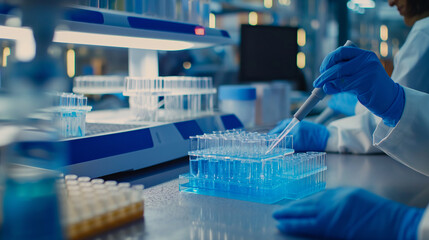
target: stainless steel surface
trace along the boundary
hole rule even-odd
[[[328,154],[327,161],[328,168],[327,183],[327,188],[333,188],[343,186],[354,186],[364,188],[381,196],[413,206],[420,207],[425,207],[429,202],[429,177],[421,174],[413,170],[385,155],[355,155],[333,154]]]
[[[138,238],[151,239],[229,239],[296,239],[281,234],[276,228],[276,222],[271,216],[273,211],[290,200],[285,200],[273,205],[260,204],[256,203],[187,193],[179,193],[178,188],[178,180],[176,179],[145,189],[145,211],[144,222],[141,226],[141,233]],[[327,187],[332,188],[343,186],[351,186],[362,187],[385,197],[415,206],[425,207],[429,199],[429,178],[414,171],[384,155],[350,155],[328,154],[327,161],[328,166]]]

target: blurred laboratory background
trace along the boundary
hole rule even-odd
[[[204,26],[226,30],[231,36],[232,44],[217,46],[209,48],[172,51],[158,51],[159,76],[209,76],[213,78],[213,83],[216,87],[225,84],[233,84],[259,82],[269,82],[275,80],[288,80],[292,85],[293,90],[308,91],[312,89],[312,82],[319,74],[319,67],[324,57],[330,52],[350,39],[361,48],[373,51],[378,54],[388,73],[392,72],[392,59],[403,43],[410,29],[404,23],[396,8],[389,7],[387,0],[239,0],[207,1],[211,12],[206,16],[196,19],[194,23]],[[48,50],[53,54],[61,58],[68,77],[69,91],[72,91],[73,80],[76,76],[87,75],[128,75],[128,49],[99,45],[86,45],[66,43],[57,43]],[[14,40],[0,39],[1,71],[0,85],[4,88],[7,82],[6,72],[9,64],[14,58],[28,58],[31,53],[25,49],[21,50]],[[95,110],[116,107],[126,107],[129,103],[121,94],[88,96]],[[143,6],[128,6],[128,1],[112,1],[116,3],[109,5],[110,1],[86,0],[73,3],[99,8],[105,8],[141,14]],[[149,10],[142,15],[158,18],[192,22],[192,18],[179,15],[180,1],[165,1],[166,5],[173,4],[173,10],[156,11],[156,7],[146,6]]]
[[[360,48],[376,52],[387,73],[392,74],[394,58],[411,28],[406,26],[396,7],[390,7],[387,0],[63,0],[0,0],[0,190],[1,196],[0,239],[87,239],[133,222],[129,235],[111,235],[104,239],[202,239],[219,226],[218,239],[252,239],[277,239],[282,237],[275,232],[271,205],[243,204],[221,198],[202,201],[186,195],[179,195],[179,191],[198,192],[198,188],[223,191],[237,189],[246,193],[254,191],[253,202],[273,203],[285,198],[296,199],[324,190],[327,184],[326,154],[312,152],[286,156],[294,153],[291,135],[274,147],[275,136],[266,134],[280,121],[291,117],[313,91],[312,83],[319,75],[319,67],[327,54],[351,40]],[[209,173],[207,154],[211,156],[211,170],[235,157],[241,176],[250,176],[250,164],[257,162],[255,178],[244,183],[232,174],[216,169]],[[285,196],[274,188],[276,168],[290,190]],[[240,211],[234,217],[212,217],[225,210]],[[323,112],[328,102],[322,100],[309,116]],[[287,159],[295,161],[291,169],[278,167]],[[232,182],[215,189],[221,178]],[[237,145],[222,146],[227,140]],[[235,199],[248,200],[245,194]],[[269,185],[270,191],[259,191]],[[277,196],[266,199],[270,192]],[[245,217],[255,212],[259,216]],[[183,230],[189,225],[196,229]],[[160,185],[173,179],[174,183]],[[147,197],[143,204],[143,191]]]

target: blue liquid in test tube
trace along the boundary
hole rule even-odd
[[[195,177],[199,176],[198,175],[199,166],[198,165],[198,157],[194,156],[190,156],[190,174]]]
[[[125,11],[130,12],[135,12],[135,0],[125,0]]]
[[[134,7],[134,12],[138,14],[142,14],[143,12],[143,1],[145,0],[135,0]]]
[[[91,7],[96,7],[96,8],[100,7],[100,5],[99,0],[90,0],[89,4],[90,4]]]

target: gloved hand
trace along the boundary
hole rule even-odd
[[[293,147],[296,152],[315,151],[325,151],[329,136],[329,132],[324,125],[314,123],[306,121],[300,121],[291,131],[288,135],[293,135]],[[269,132],[269,134],[280,134],[292,119],[285,119],[279,123],[276,127]]]
[[[322,74],[313,83],[314,87],[322,87],[327,94],[333,94],[341,92],[349,92],[354,94],[363,105],[376,115],[382,118],[385,124],[394,127],[401,117],[405,103],[405,94],[403,88],[389,77],[385,71],[376,55],[372,52],[353,47],[340,47],[328,55],[321,64],[320,70]]]
[[[283,209],[274,212],[273,217],[279,221],[278,227],[280,231],[288,234],[319,238],[334,239],[417,239],[418,226],[424,212],[424,209],[410,207],[381,197],[362,189],[352,188],[339,188],[325,191],[304,199],[292,202],[285,205]]]
[[[358,101],[356,96],[350,93],[346,92],[341,92],[343,93],[339,93],[332,95],[332,96],[328,103],[328,106],[336,112],[339,113],[343,114],[347,116],[351,116],[355,115],[355,109],[357,101]]]

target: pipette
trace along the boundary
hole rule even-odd
[[[276,139],[269,147],[265,154],[267,154],[271,152],[284,138],[297,124],[305,118],[308,114],[316,105],[319,101],[323,99],[326,95],[322,88],[315,88],[309,97],[294,115],[294,117],[292,120],[286,127],[279,135]],[[344,45],[345,46],[352,46],[356,47],[356,46],[352,41],[348,40],[347,41]]]

